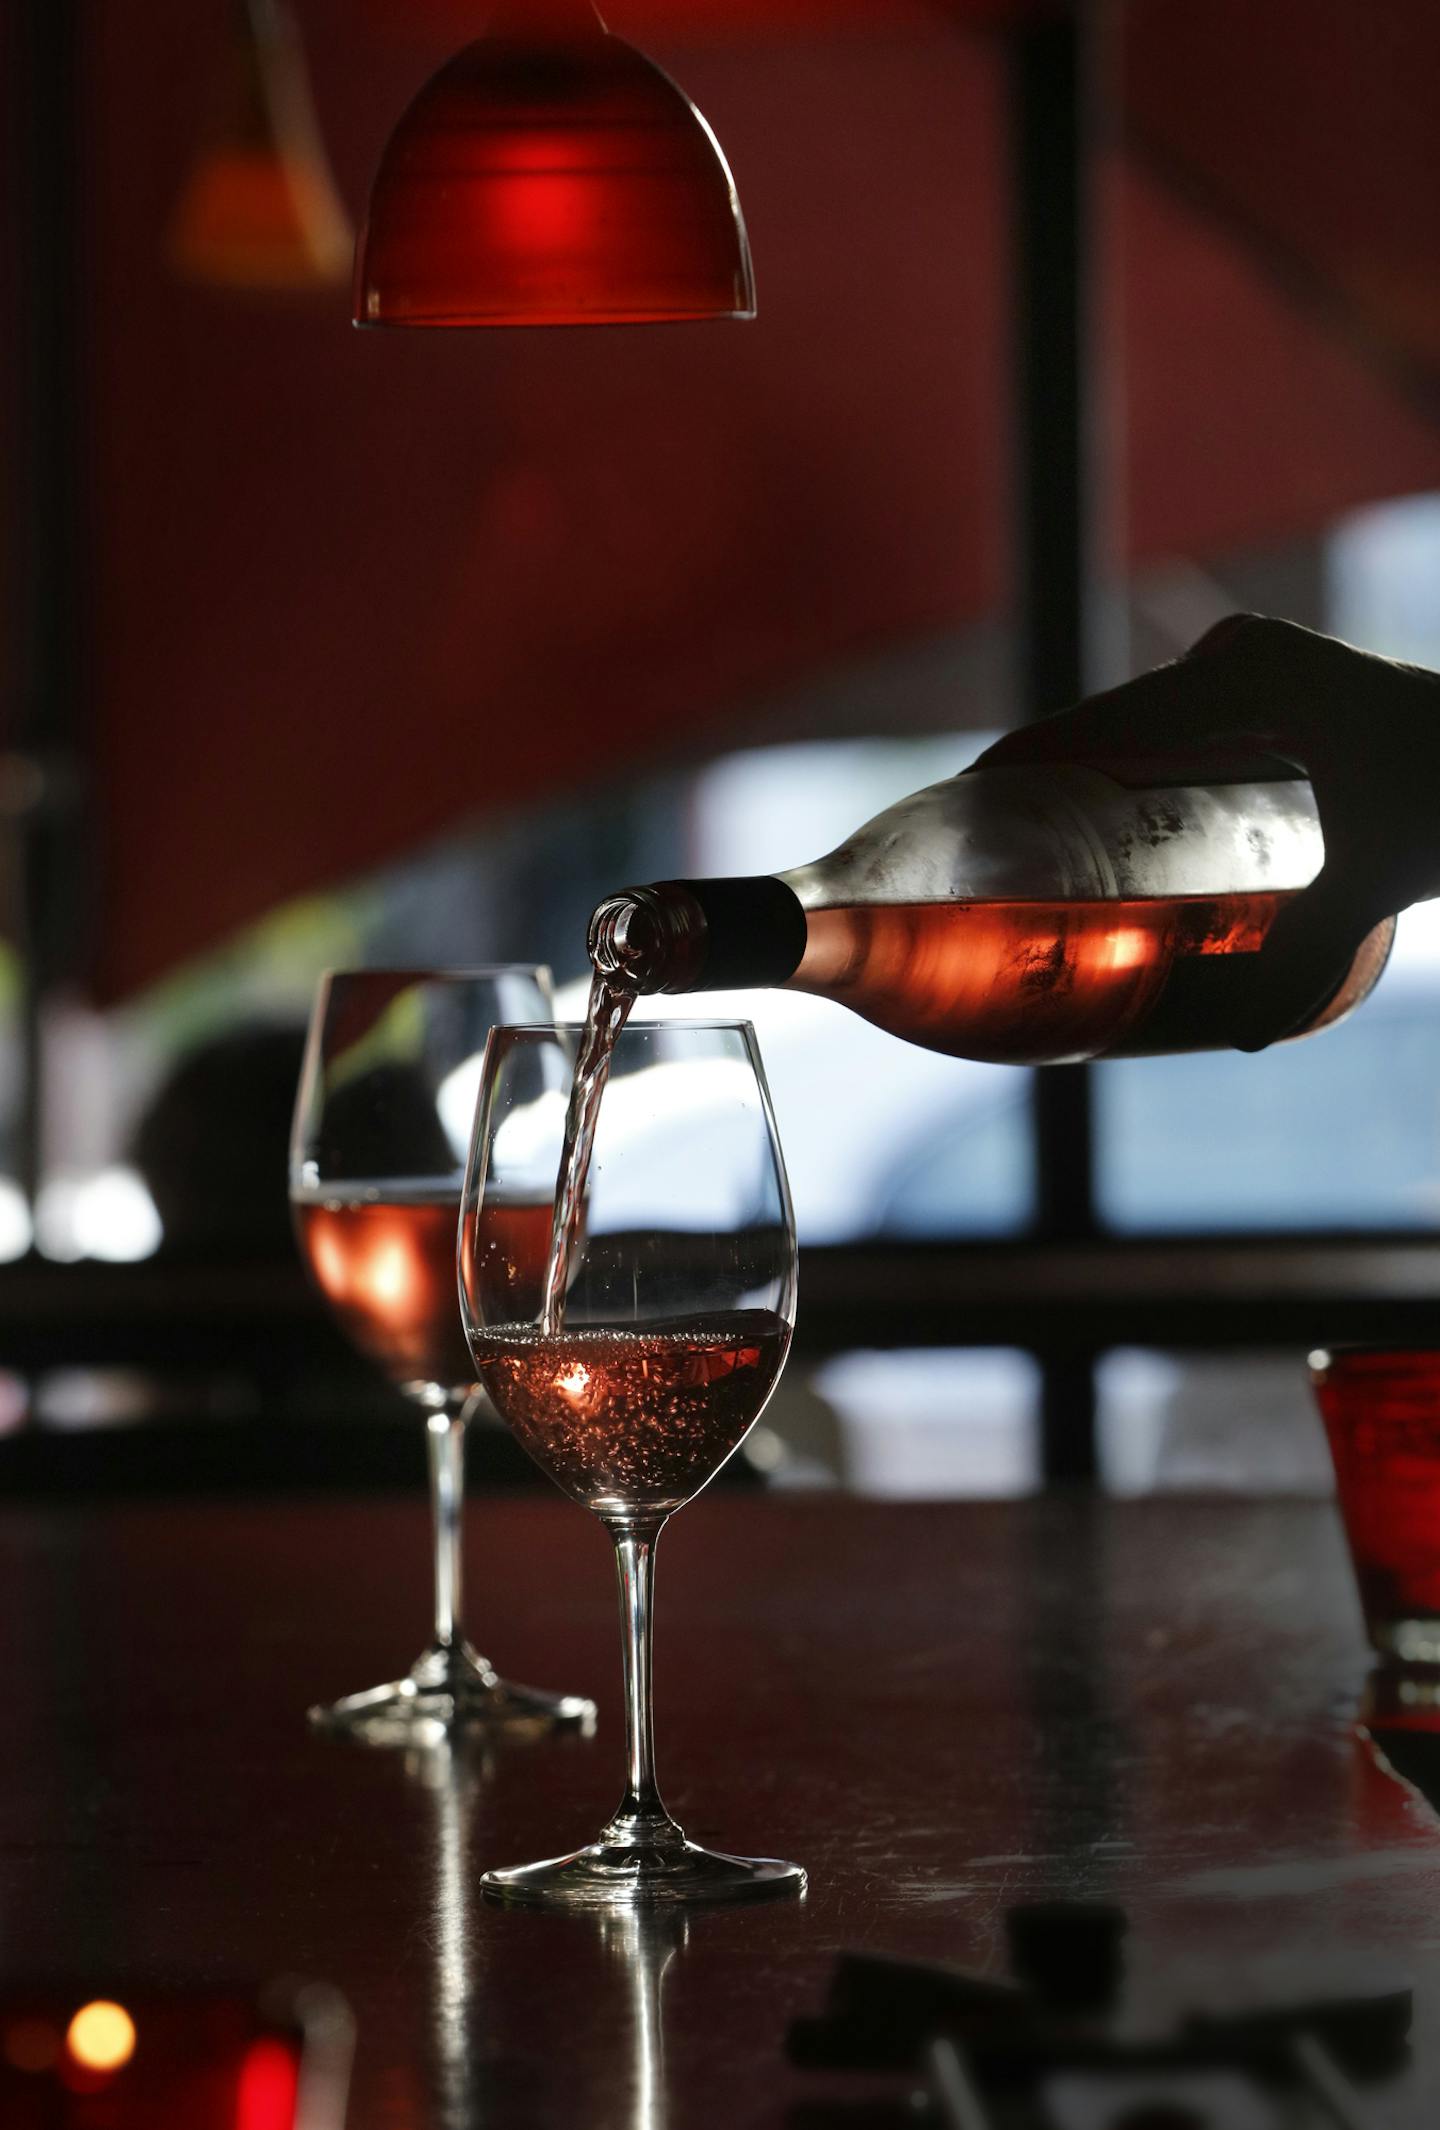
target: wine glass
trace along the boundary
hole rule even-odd
[[[595,1908],[745,1899],[803,1890],[806,1875],[796,1864],[715,1854],[688,1841],[661,1801],[654,1770],[651,1694],[651,1605],[655,1545],[669,1516],[700,1491],[741,1442],[765,1405],[784,1364],[794,1319],[797,1248],[789,1192],[761,1063],[749,1024],[669,1021],[627,1026],[615,1041],[568,1265],[549,1285],[554,1302],[519,1306],[502,1237],[490,1231],[509,1203],[555,1189],[580,1034],[578,1027],[496,1027],[488,1043],[459,1233],[462,1309],[477,1373],[501,1415],[552,1480],[601,1518],[615,1542],[623,1624],[628,1773],[622,1804],[593,1844],[565,1857],[483,1875],[486,1896],[513,1905]]]
[[[289,1188],[297,1240],[311,1276],[351,1340],[426,1416],[434,1549],[434,1639],[405,1677],[310,1710],[312,1722],[380,1742],[415,1742],[467,1726],[542,1730],[556,1724],[592,1725],[594,1703],[507,1683],[468,1642],[461,1622],[465,1426],[483,1400],[462,1330],[456,1286],[455,1249],[465,1158],[486,1036],[495,1021],[552,1012],[549,971],[525,965],[463,971],[339,971],[324,976],[313,1008],[292,1133]],[[552,1194],[549,1186],[538,1197],[495,1207],[494,1222],[505,1227],[517,1307],[538,1293],[547,1252]]]

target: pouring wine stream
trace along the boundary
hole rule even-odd
[[[567,1115],[564,1146],[557,1180],[552,1230],[543,1298],[542,1329],[548,1339],[563,1329],[565,1299],[573,1254],[583,1222],[587,1182],[601,1103],[609,1075],[614,1046],[632,1010],[638,994],[634,986],[597,969],[592,977],[584,1032],[576,1064]]]

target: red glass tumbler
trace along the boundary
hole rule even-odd
[[[1384,1658],[1407,1665],[1440,1666],[1440,1350],[1355,1347],[1316,1352],[1309,1357],[1312,1381],[1329,1440],[1341,1512],[1370,1640]]]

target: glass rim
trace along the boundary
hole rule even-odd
[[[651,1033],[665,1031],[738,1033],[753,1036],[756,1030],[751,1020],[739,1018],[719,1018],[693,1019],[679,1016],[650,1019],[628,1018],[615,1039],[617,1044],[633,1033]],[[551,1021],[497,1021],[492,1024],[492,1034],[570,1035],[583,1036],[589,1025],[585,1020],[555,1020]]]
[[[554,976],[549,963],[509,962],[460,967],[424,966],[361,966],[345,965],[321,969],[316,985],[338,980],[410,978],[417,982],[432,981],[466,981],[485,980],[506,976]]]

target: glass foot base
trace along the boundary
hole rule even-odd
[[[742,1858],[707,1850],[681,1838],[674,1845],[622,1846],[598,1842],[573,1854],[528,1865],[489,1871],[479,1881],[486,1899],[507,1906],[578,1909],[619,1909],[669,1905],[751,1901],[800,1895],[808,1880],[803,1867],[776,1859]]]
[[[309,1708],[308,1719],[315,1728],[377,1744],[430,1745],[463,1731],[537,1735],[561,1727],[592,1733],[596,1722],[596,1705],[585,1697],[555,1694],[503,1680],[468,1644],[457,1650],[428,1649],[405,1678]]]

